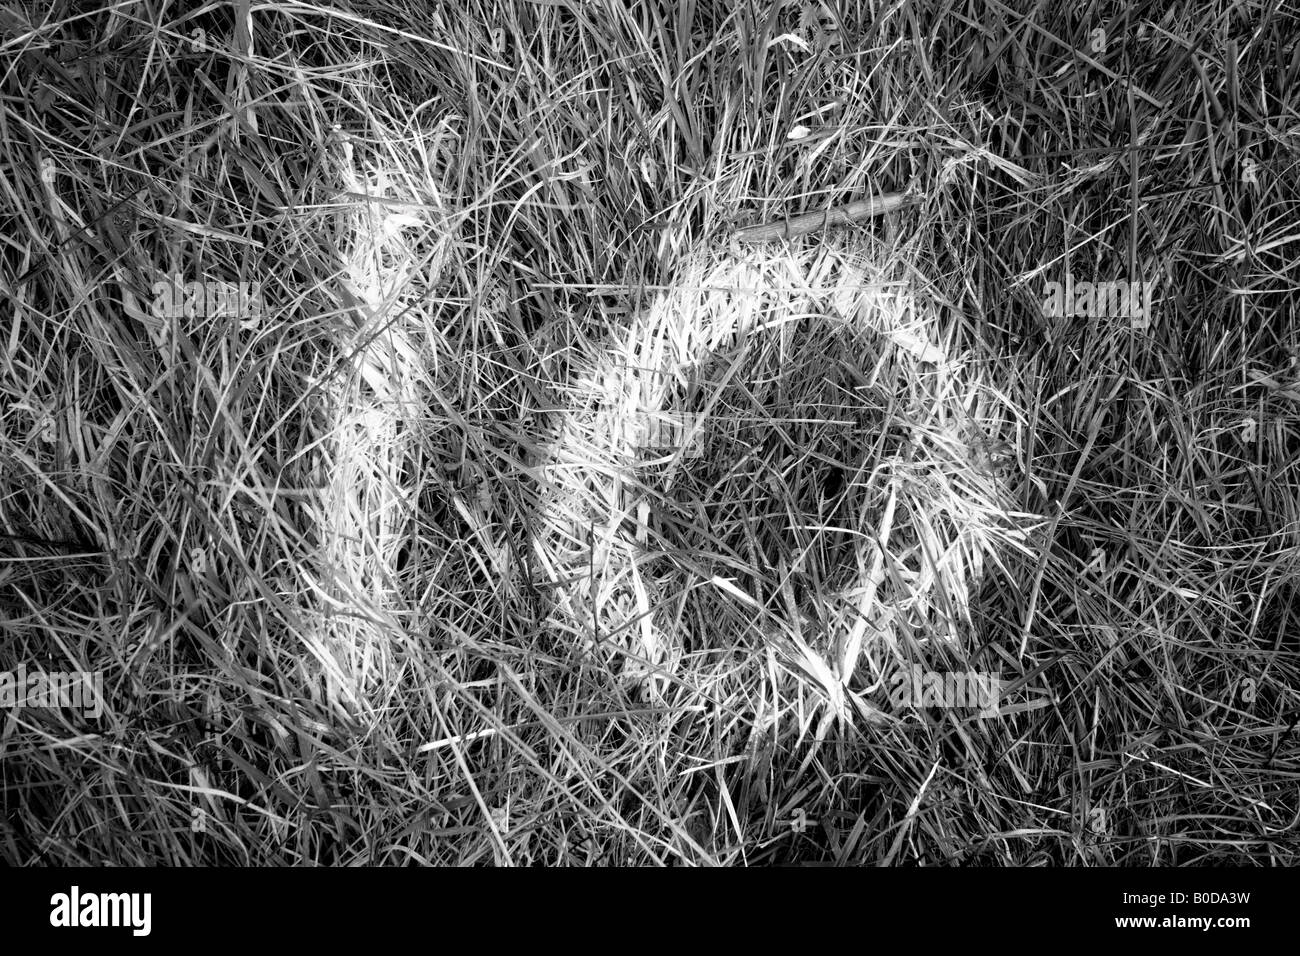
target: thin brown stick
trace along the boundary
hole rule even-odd
[[[738,229],[734,236],[742,242],[757,243],[798,237],[821,229],[839,226],[873,217],[897,209],[906,204],[915,201],[918,197],[904,193],[889,193],[877,197],[800,215],[789,219],[770,222]]]

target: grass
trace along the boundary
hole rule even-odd
[[[104,714],[10,707],[0,723],[1,856],[8,864],[479,864],[1292,865],[1297,853],[1300,323],[1293,277],[1300,22],[1278,3],[929,4],[711,3],[248,4],[99,4],[0,5],[0,668],[102,673]],[[1066,277],[1157,282],[1154,321],[1044,315],[1043,286]],[[890,675],[912,665],[999,674],[1001,713],[889,703]],[[782,242],[740,245],[734,231],[906,190],[912,202],[884,216]],[[157,281],[256,283],[264,315],[155,315]],[[625,426],[650,415],[696,422],[699,453],[641,447]]]

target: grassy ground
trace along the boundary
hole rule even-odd
[[[1297,859],[1300,328],[1295,281],[1300,20],[1278,3],[935,4],[522,2],[435,4],[76,4],[0,5],[0,668],[103,673],[104,713],[10,708],[0,722],[6,863],[474,864],[1294,864]],[[1154,321],[1044,315],[1043,284],[1066,277],[1155,281]],[[1000,713],[890,704],[889,675],[909,665],[1001,675]],[[886,217],[791,242],[741,247],[733,228],[907,189],[914,202]],[[156,281],[256,282],[263,315],[155,315]],[[698,453],[646,454],[624,424],[658,413],[699,416]]]

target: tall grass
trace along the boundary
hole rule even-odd
[[[843,864],[1123,865],[1296,862],[1299,344],[1295,287],[1297,16],[1278,3],[1167,4],[549,3],[94,5],[0,5],[0,362],[0,668],[103,673],[104,714],[14,707],[0,724],[3,857],[9,864]],[[890,669],[915,662],[935,671],[997,672],[1006,684],[998,716],[889,703]],[[1066,276],[1157,282],[1154,322],[1044,315],[1042,286]],[[155,314],[155,282],[167,277],[259,285],[265,315]],[[908,204],[882,217],[771,244],[739,246],[734,231],[907,190]],[[651,453],[621,430],[631,414],[698,414],[701,455]]]

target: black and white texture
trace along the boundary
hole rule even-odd
[[[1296,282],[1300,20],[1288,6],[1213,2],[1064,4],[515,0],[414,4],[80,3],[0,4],[0,855],[10,865],[766,865],[1125,866],[1295,863],[1297,801],[1300,329]]]

